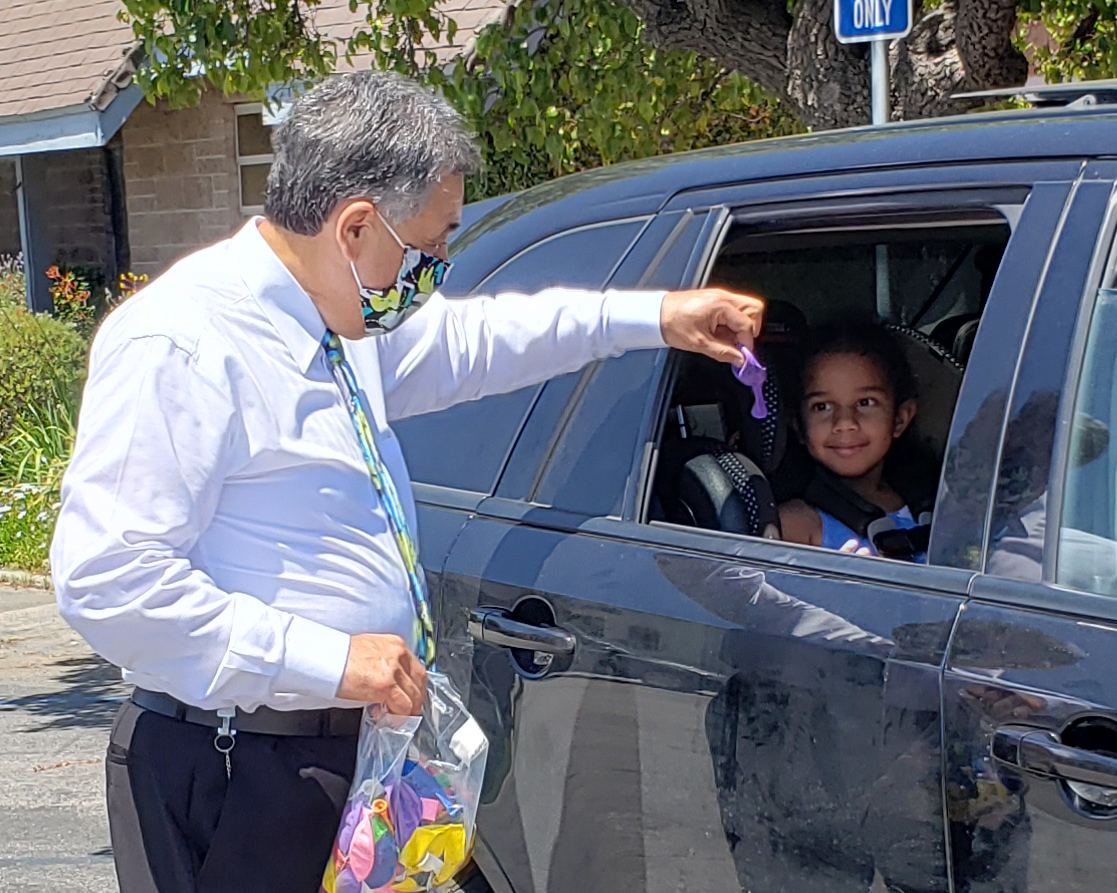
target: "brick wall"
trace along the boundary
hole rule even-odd
[[[41,206],[47,240],[45,253],[49,262],[96,271],[107,281],[115,275],[116,245],[112,214],[111,183],[104,149],[56,151],[41,156],[45,165]],[[21,249],[14,160],[0,158],[0,255],[16,255]]]
[[[235,146],[235,110],[232,102],[208,92],[196,108],[171,110],[162,101],[154,106],[142,102],[122,128],[124,177],[132,271],[156,275],[178,258],[199,247],[227,237],[242,224]]]
[[[15,190],[15,162],[8,158],[0,158],[0,257],[19,254],[21,246],[17,202]]]
[[[45,217],[51,250],[50,262],[65,266],[83,268],[98,272],[107,284],[116,276],[116,241],[113,222],[111,183],[105,149],[85,149],[54,152],[47,156],[47,174],[45,182]]]

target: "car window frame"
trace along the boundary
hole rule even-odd
[[[1076,310],[1077,316],[1064,378],[1048,485],[1047,517],[1040,582],[1051,589],[1090,597],[1108,599],[1116,604],[1112,617],[1117,620],[1117,597],[1080,589],[1058,580],[1059,553],[1062,536],[1067,481],[1071,465],[1071,452],[1073,448],[1073,419],[1085,370],[1086,353],[1096,305],[1104,282],[1111,282],[1108,288],[1117,288],[1117,163],[1099,162],[1092,166],[1096,169],[1103,164],[1109,168],[1112,179],[1109,201],[1100,229],[1090,270]]]
[[[1071,442],[1071,423],[1088,332],[1088,320],[1117,225],[1117,162],[1089,162],[1074,183],[1063,214],[1058,235],[1051,246],[1029,319],[1008,394],[999,441],[995,449],[995,472],[987,514],[981,566],[982,576],[1011,583],[1052,587],[1055,583],[1058,530],[1062,515],[1063,489]],[[1042,457],[1047,463],[1045,525],[1041,563],[1029,577],[994,571],[989,565],[995,554],[995,538],[1003,523],[996,511],[1005,501],[1009,428],[1023,395],[1024,379],[1043,382],[1045,387],[1059,395],[1051,450]],[[1046,275],[1061,254],[1084,252],[1081,234],[1067,231],[1067,222],[1076,215],[1085,216],[1087,222],[1096,221],[1097,227],[1084,267],[1082,293],[1069,303],[1058,297],[1065,291],[1064,274]],[[1052,328],[1044,322],[1067,313],[1068,303],[1075,313],[1069,336],[1065,337],[1062,366],[1055,368],[1043,360],[1043,352],[1052,348]],[[1104,204],[1099,217],[1096,206],[1092,218],[1090,205]]]
[[[1022,208],[1034,193],[1036,184],[1025,182],[1010,185],[998,184],[991,187],[983,183],[976,187],[942,188],[932,190],[896,189],[858,198],[870,198],[870,209],[874,200],[899,201],[899,206],[915,211],[939,208],[946,210],[954,206],[958,194],[965,193],[973,200],[972,207],[1001,207],[1003,203],[994,199],[1027,193],[1023,201],[1011,205]],[[792,556],[778,550],[774,553],[795,564],[809,564],[813,567],[830,567],[834,558],[846,569],[843,573],[860,574],[847,562],[888,564],[900,568],[898,577],[890,571],[883,574],[885,580],[910,579],[914,585],[928,585],[944,570],[955,585],[960,578],[952,575],[956,572],[971,580],[978,570],[942,564],[918,565],[906,562],[894,562],[872,557],[839,554],[816,547],[780,542],[779,549],[790,550]],[[722,226],[703,251],[702,245],[695,250],[701,261],[690,264],[688,270],[694,277],[683,282],[683,287],[697,287],[705,280],[733,224],[754,214],[768,214],[771,208],[749,208],[733,207],[729,214],[721,214]],[[637,510],[624,516],[649,528],[669,529],[679,532],[694,529],[661,521],[641,522],[647,516],[653,477],[654,461],[641,456],[642,466]],[[773,543],[758,538],[714,531],[702,531],[702,534],[746,544],[738,547],[727,546],[726,551],[736,555],[745,553],[761,562]],[[666,420],[663,405],[671,393],[673,376],[665,374],[661,380],[654,412],[655,428],[649,431],[645,451],[657,449]],[[821,199],[815,194],[808,194],[797,210],[813,215],[824,213],[827,208],[842,208],[848,216],[854,210],[843,203],[843,198],[830,196]],[[1023,217],[1022,213],[1002,212],[1013,231]],[[963,396],[982,389],[977,385],[964,382],[959,397],[959,405]],[[946,461],[939,486],[940,498],[946,481]],[[1053,201],[1045,210],[1049,213],[1057,211],[1059,202]],[[1002,300],[997,303],[1003,307],[1015,306],[1013,302]],[[1034,292],[1022,302],[1030,306]],[[992,291],[986,310],[994,303]],[[957,408],[952,420],[952,433],[957,417]],[[980,530],[982,541],[986,538],[987,530]],[[922,580],[917,584],[911,574]],[[719,209],[728,207],[723,204],[714,207]],[[1012,356],[1018,355],[1020,344]],[[789,220],[799,215],[792,213]]]

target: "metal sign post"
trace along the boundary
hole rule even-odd
[[[871,92],[872,124],[877,125],[887,123],[890,117],[890,75],[888,55],[888,40],[880,39],[872,41],[871,69]]]
[[[872,42],[871,71],[872,99],[872,124],[885,124],[890,117],[888,45],[893,40],[906,36],[912,28],[912,0],[835,0],[834,17],[834,32],[838,41],[844,43]]]

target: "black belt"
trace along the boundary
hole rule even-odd
[[[250,733],[284,736],[329,737],[356,736],[359,731],[363,709],[330,708],[317,710],[301,710],[283,711],[265,707],[260,707],[250,713],[237,710],[229,725],[232,729]],[[165,693],[135,688],[130,699],[140,707],[171,718],[217,729],[226,721],[216,711],[199,708],[180,701]]]

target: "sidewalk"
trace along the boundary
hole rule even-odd
[[[125,690],[116,669],[97,658],[58,616],[51,591],[0,586],[0,804],[0,893],[53,893],[60,890],[80,890],[84,893],[111,893],[117,891],[104,809],[104,755],[109,725]]]

